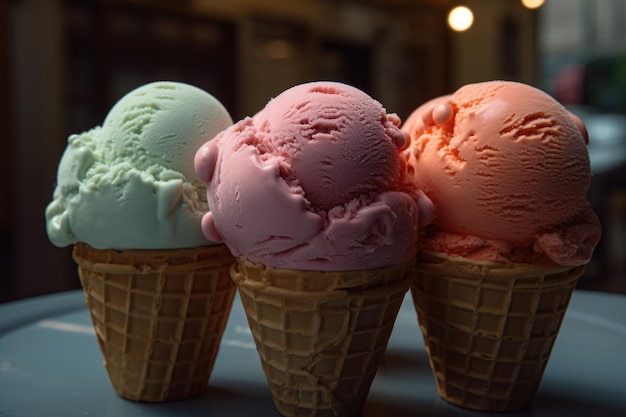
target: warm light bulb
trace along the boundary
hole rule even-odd
[[[521,2],[523,5],[525,7],[529,9],[535,9],[540,7],[544,4],[545,0],[521,0]]]
[[[473,22],[473,15],[472,11],[468,8],[464,6],[457,6],[450,11],[448,15],[448,23],[451,29],[458,31],[464,31],[470,28]]]

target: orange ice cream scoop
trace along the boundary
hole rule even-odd
[[[528,85],[513,82],[492,81],[464,86],[451,95],[431,100],[413,112],[402,128],[411,136],[411,144],[404,153],[419,189],[423,190],[436,206],[437,214],[434,223],[437,230],[426,243],[428,249],[482,260],[526,262],[551,262],[562,265],[580,265],[588,262],[600,236],[600,225],[586,198],[591,173],[584,125],[549,95]]]

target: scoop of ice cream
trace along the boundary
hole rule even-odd
[[[220,102],[205,91],[190,85],[171,82],[151,83],[134,90],[117,102],[107,115],[103,125],[103,129],[113,148],[111,156],[115,159],[130,159],[137,168],[145,170],[156,164],[180,173],[190,181],[195,181],[196,176],[192,161],[198,148],[213,137],[221,130],[232,124],[232,119]]]
[[[140,87],[128,93],[111,109],[102,126],[78,135],[71,135],[59,165],[53,199],[46,209],[47,232],[52,243],[58,246],[65,246],[81,241],[100,249],[150,249],[192,247],[210,244],[200,230],[201,216],[208,210],[204,185],[197,177],[193,168],[193,158],[198,148],[233,123],[229,114],[219,101],[205,91],[187,84],[171,82],[155,82]]]
[[[513,82],[494,81],[464,86],[451,95],[429,101],[410,115],[402,129],[411,135],[411,145],[404,153],[417,184],[431,199],[438,211],[434,223],[439,232],[426,243],[441,250],[447,247],[456,254],[480,259],[497,260],[533,261],[544,255],[557,264],[578,265],[588,262],[600,235],[600,225],[586,198],[590,180],[590,168],[584,126],[561,105],[544,92],[527,85]]]
[[[358,89],[340,83],[316,82],[294,86],[269,102],[265,108],[251,118],[247,118],[222,132],[215,140],[204,145],[197,153],[195,163],[197,174],[208,183],[207,192],[211,212],[203,218],[203,231],[209,239],[224,242],[235,256],[243,256],[252,261],[277,267],[316,270],[340,270],[374,268],[403,262],[416,255],[416,233],[420,219],[420,207],[425,214],[421,219],[425,224],[433,214],[429,200],[414,190],[399,151],[405,144],[406,137],[399,129],[400,120],[393,114],[387,114],[382,105]]]

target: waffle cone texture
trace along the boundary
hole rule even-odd
[[[99,346],[104,358],[104,364],[113,387],[120,396],[133,401],[160,402],[185,399],[200,394],[206,389],[229,314],[236,289],[230,277],[229,270],[234,258],[224,245],[189,249],[116,251],[95,249],[84,243],[79,243],[74,246],[73,257],[78,266],[79,275]]]
[[[361,412],[380,362],[383,356],[402,301],[414,277],[413,262],[373,270],[333,272],[308,271],[272,268],[239,258],[230,271],[238,287],[240,296],[275,405],[279,413],[286,417],[356,416]]]
[[[421,329],[440,397],[454,405],[480,411],[514,411],[529,408],[540,383],[576,283],[586,267],[543,266],[520,264],[502,265],[486,262],[473,262],[467,259],[439,254],[426,254],[418,261],[416,278],[411,290]]]

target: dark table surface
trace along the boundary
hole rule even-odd
[[[125,400],[117,396],[111,388],[81,291],[72,291],[27,299],[0,305],[0,416],[13,417],[140,416],[182,416],[277,417],[240,301],[236,297],[206,394],[189,400],[162,404],[141,404]],[[626,416],[626,296],[577,290],[574,294],[532,408],[525,412],[504,414],[510,416]],[[409,294],[407,294],[392,334],[385,360],[375,379],[363,412],[363,417],[442,416],[496,416],[501,414],[474,412],[455,407],[439,399]]]

